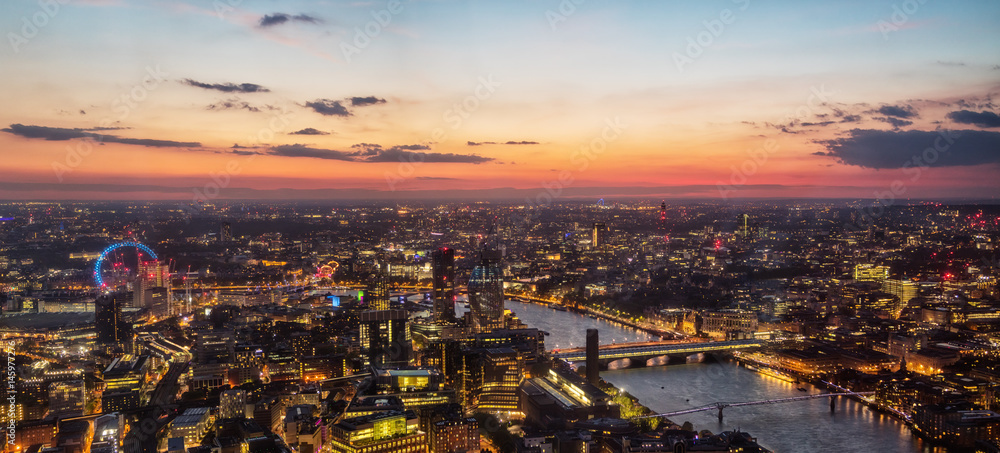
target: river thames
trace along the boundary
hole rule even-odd
[[[739,429],[747,432],[757,438],[760,444],[778,453],[843,452],[877,451],[881,453],[946,452],[943,448],[930,446],[912,433],[905,425],[890,416],[876,412],[861,404],[840,397],[832,413],[827,398],[789,403],[731,408],[724,409],[724,421],[719,423],[716,410],[683,415],[671,420],[679,424],[689,420],[697,430],[721,431]],[[821,393],[820,389],[807,384],[793,384],[754,372],[730,362],[722,362],[640,368],[601,372],[603,378],[639,398],[640,402],[658,412],[678,411],[719,402],[740,402],[792,397]],[[586,328],[598,328],[601,343],[642,341],[656,338],[643,332],[577,313],[556,311],[541,305],[507,301],[504,307],[515,313],[527,325],[550,333],[545,339],[547,349],[578,347],[585,344]]]

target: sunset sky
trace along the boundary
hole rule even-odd
[[[1000,186],[1000,1],[788,1],[732,0],[626,2],[586,0],[472,1],[239,1],[16,0],[0,2],[0,106],[0,200],[67,199],[424,198],[428,197],[535,198],[544,193],[565,197],[873,197],[890,190],[900,198],[997,198]]]

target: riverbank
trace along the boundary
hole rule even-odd
[[[658,328],[652,325],[646,325],[630,320],[626,319],[589,307],[576,307],[558,304],[558,303],[544,299],[536,298],[530,296],[509,294],[504,297],[517,302],[545,306],[555,311],[578,313],[596,317],[605,321],[638,330],[664,338],[684,337],[681,333]]]
[[[598,384],[599,388],[612,396],[612,401],[620,406],[620,417],[633,422],[643,431],[652,431],[658,429],[664,424],[667,429],[680,429],[680,426],[665,418],[659,417],[654,417],[639,419],[635,418],[655,414],[656,412],[641,403],[638,398],[624,390],[620,389],[611,383],[601,379]]]
[[[735,356],[734,360],[745,368],[763,375],[777,378],[797,384],[801,382],[808,383],[816,387],[833,392],[855,393],[854,390],[821,379],[798,375],[788,370],[779,370],[767,364],[745,356]],[[866,407],[876,413],[887,415],[906,427],[911,434],[927,442],[940,448],[948,448],[948,445],[940,443],[920,430],[915,428],[911,418],[906,414],[890,408],[885,408],[876,403],[873,398],[868,398],[863,395],[854,394],[841,396],[847,398]],[[834,401],[831,397],[831,408],[834,408]]]

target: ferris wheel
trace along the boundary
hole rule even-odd
[[[134,281],[141,264],[158,260],[157,256],[154,251],[144,244],[132,241],[127,241],[110,245],[100,254],[94,265],[93,272],[94,282],[98,288],[113,288],[125,283]]]

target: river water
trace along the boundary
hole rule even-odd
[[[715,410],[678,416],[672,420],[679,424],[689,420],[697,430],[721,431],[739,429],[756,437],[761,445],[778,453],[845,452],[877,451],[881,453],[944,452],[943,448],[933,447],[912,434],[906,426],[890,416],[873,411],[866,406],[840,397],[831,412],[828,398],[789,403],[726,408],[722,424]],[[603,378],[639,398],[640,402],[658,412],[677,411],[722,402],[756,401],[816,394],[822,391],[808,384],[793,384],[754,372],[730,362],[723,362],[628,369],[601,372]],[[530,327],[535,327],[550,333],[546,338],[547,349],[585,346],[586,328],[598,328],[601,343],[653,340],[652,335],[576,313],[556,311],[540,305],[508,301],[504,305]]]

